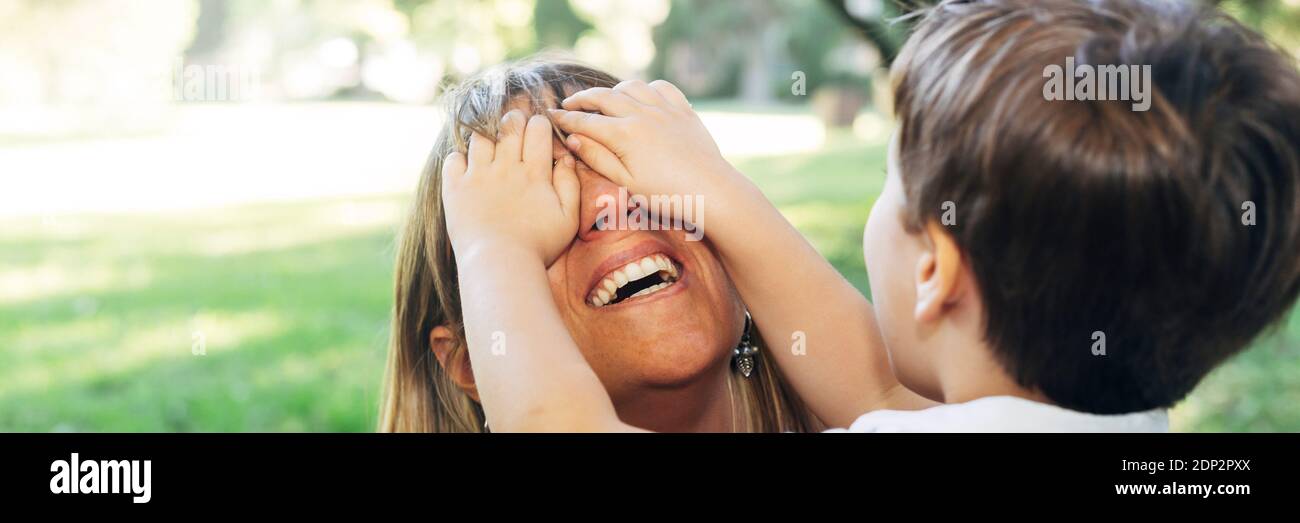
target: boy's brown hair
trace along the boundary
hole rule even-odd
[[[907,201],[905,223],[914,229],[941,218],[948,202],[955,204],[955,222],[946,228],[969,260],[985,309],[985,337],[998,359],[1020,385],[1041,392],[1060,406],[1091,413],[1123,413],[1170,406],[1182,398],[1209,372],[1286,314],[1300,292],[1300,83],[1294,59],[1251,30],[1215,10],[1171,1],[1109,0],[946,1],[924,11],[894,66],[895,110],[901,123],[899,163]],[[1044,88],[1050,66],[1064,66],[1068,56],[1078,65],[1150,65],[1150,109],[1138,112],[1131,101],[1049,100]],[[1099,332],[1104,338],[1105,355],[1094,354]]]

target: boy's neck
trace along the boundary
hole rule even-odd
[[[946,351],[939,368],[939,385],[944,403],[950,404],[967,402],[982,398],[997,396],[1011,396],[1047,404],[1054,403],[1040,392],[1020,386],[1002,366],[994,360],[991,350],[984,343],[974,343],[963,346],[950,345]]]

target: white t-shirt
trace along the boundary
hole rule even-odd
[[[1010,396],[996,396],[983,398],[963,403],[943,405],[916,411],[883,410],[870,412],[861,416],[846,429],[832,429],[828,432],[1168,432],[1168,413],[1163,409],[1119,415],[1102,415],[1090,414]]]

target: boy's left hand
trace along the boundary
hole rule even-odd
[[[681,91],[663,79],[648,83],[630,79],[610,88],[590,88],[572,95],[562,102],[563,109],[551,110],[556,126],[570,134],[565,145],[595,171],[636,194],[690,194],[706,192],[736,172],[722,156],[715,142]]]

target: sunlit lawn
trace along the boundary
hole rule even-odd
[[[254,205],[183,214],[84,216],[6,222],[0,226],[0,431],[367,431],[374,427],[387,333],[394,227],[407,197],[397,196]],[[820,152],[739,160],[739,164],[854,284],[867,291],[860,235],[871,202],[882,186],[883,147],[836,133]],[[1176,430],[1300,430],[1300,317],[1293,315],[1287,328],[1214,374],[1174,415]]]
[[[7,298],[30,286],[29,294],[0,304],[0,426],[8,430],[151,431],[370,431],[375,417],[389,303],[392,225],[398,206],[395,199],[242,207],[218,212],[160,217],[82,218],[38,225],[32,230],[4,230],[0,244]]]

